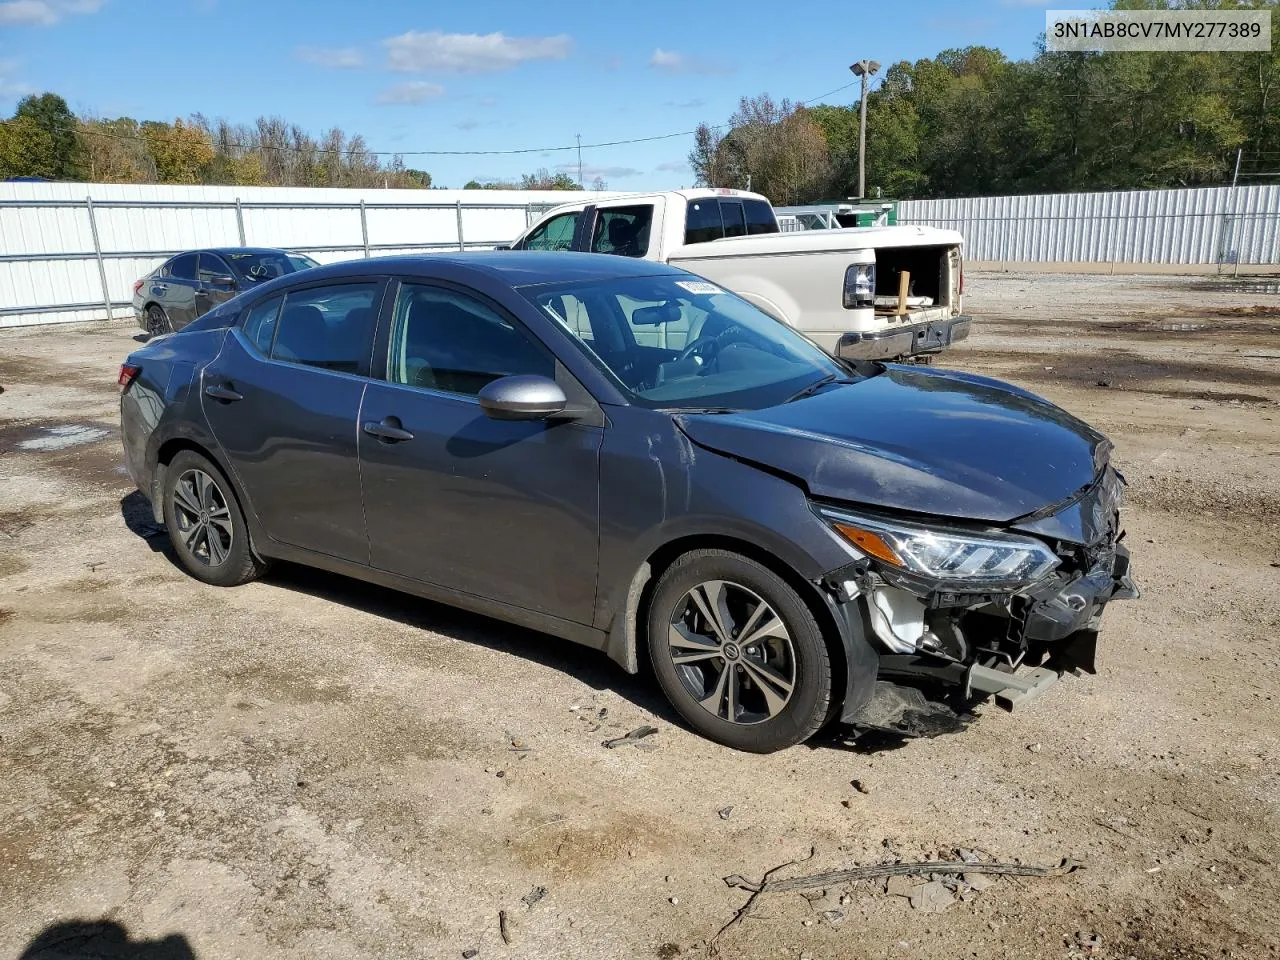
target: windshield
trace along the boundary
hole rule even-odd
[[[224,255],[241,279],[251,282],[260,282],[318,266],[317,262],[302,254],[271,251],[244,251],[228,253]]]
[[[850,377],[850,371],[803,336],[730,292],[692,275],[677,274],[525,288],[524,294],[584,344],[592,358],[615,380],[634,403],[655,409],[759,409],[783,402],[818,380]]]

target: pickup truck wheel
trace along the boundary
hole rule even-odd
[[[662,574],[654,591],[648,613],[650,655],[658,680],[672,705],[693,728],[710,739],[738,749],[762,754],[801,743],[818,730],[827,718],[832,686],[830,658],[817,620],[799,595],[781,578],[759,563],[726,550],[697,550],[682,556]]]

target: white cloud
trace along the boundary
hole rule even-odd
[[[19,68],[19,61],[12,59],[0,59],[0,100],[22,97],[34,89],[24,82],[16,78]]]
[[[719,62],[674,51],[657,48],[649,60],[649,67],[671,75],[725,75],[732,72],[732,68]]]
[[[659,172],[687,172],[690,168],[686,160],[669,161],[658,164],[655,170]]]
[[[634,168],[619,166],[596,166],[584,164],[581,169],[583,183],[589,183],[597,178],[610,179],[621,179],[639,175],[643,172]],[[570,162],[557,165],[556,170],[576,177],[578,170],[577,162]]]
[[[667,101],[663,103],[665,107],[673,109],[695,109],[705,106],[706,102],[703,98],[694,98],[686,101]]]
[[[423,32],[409,31],[383,41],[388,53],[387,66],[392,70],[404,72],[490,73],[512,69],[525,61],[558,61],[568,58],[572,45],[572,39],[566,35],[535,37],[509,37],[500,32],[483,35],[473,34],[448,34],[437,31]]]
[[[394,85],[381,91],[375,99],[375,103],[383,105],[416,105],[431,100],[438,99],[444,95],[445,89],[441,85],[422,81],[412,81]]]
[[[295,55],[299,60],[327,68],[348,69],[358,68],[364,65],[364,54],[356,47],[332,48],[327,48],[303,46],[296,49]]]
[[[0,3],[0,25],[51,26],[70,14],[89,14],[97,12],[102,4],[102,0],[8,0]]]

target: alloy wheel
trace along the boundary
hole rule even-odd
[[[707,711],[720,719],[739,724],[761,723],[777,716],[790,702],[796,683],[796,656],[787,624],[763,598],[744,586],[726,580],[711,580],[695,585],[675,606],[668,633],[669,653],[683,688]]]
[[[209,474],[199,469],[189,469],[180,476],[173,492],[173,505],[178,537],[189,553],[198,561],[208,566],[217,566],[225,562],[231,551],[235,533],[225,496],[219,486]]]
[[[169,332],[169,324],[168,319],[162,308],[156,305],[153,305],[147,309],[147,325],[148,333],[153,336],[157,336]]]

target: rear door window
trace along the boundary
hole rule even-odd
[[[195,280],[197,273],[197,253],[186,253],[174,257],[166,266],[164,271],[165,275],[176,279]]]
[[[346,373],[363,373],[367,365],[375,322],[375,305],[379,286],[377,282],[340,284],[306,289],[286,295],[270,355],[272,359]]]
[[[724,227],[724,237],[738,237],[746,235],[746,226],[742,202],[737,201],[720,200],[720,206]]]
[[[694,201],[690,201],[687,208],[685,240],[685,244],[695,244],[722,238],[724,234],[719,202],[714,198],[704,198]]]
[[[521,245],[521,249],[551,251],[571,251],[577,222],[581,212],[575,211],[553,217],[535,228]]]
[[[741,202],[745,213],[747,231],[748,235],[753,235],[779,233],[779,229],[773,209],[768,202],[761,200],[745,199]]]
[[[648,250],[654,210],[653,204],[598,208],[590,248],[592,252],[603,253],[632,257],[644,257]]]

